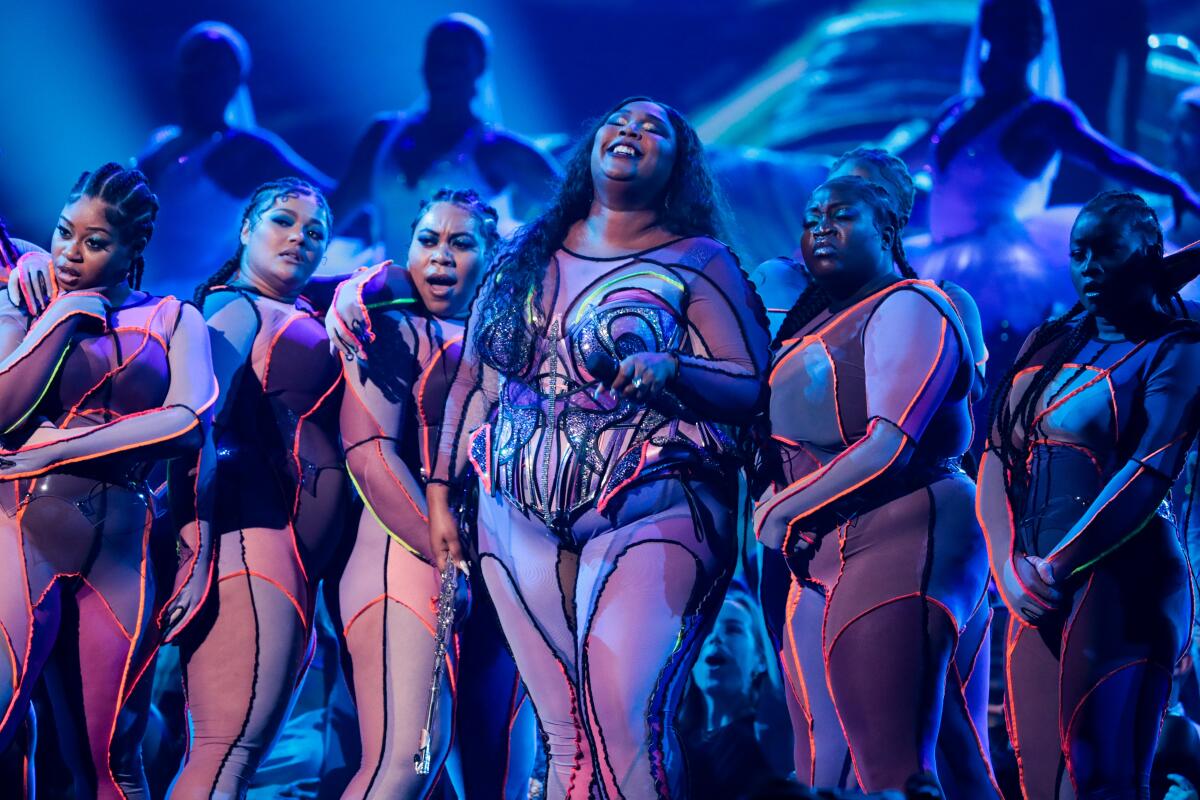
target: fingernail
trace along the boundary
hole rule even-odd
[[[469,579],[470,575],[468,564],[465,560],[460,560],[457,564],[458,570],[462,571]]]

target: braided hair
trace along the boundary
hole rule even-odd
[[[0,218],[0,267],[6,270],[13,270],[19,257],[19,252],[15,244],[11,239],[4,220]]]
[[[519,230],[495,260],[481,284],[478,298],[480,323],[474,335],[476,343],[490,343],[479,348],[483,358],[503,373],[520,372],[529,362],[535,333],[533,327],[547,323],[540,319],[545,278],[549,262],[563,242],[572,224],[587,218],[594,196],[594,184],[591,173],[591,153],[596,136],[611,113],[634,101],[652,101],[663,108],[676,135],[676,153],[672,171],[658,203],[658,224],[676,236],[706,236],[720,240],[724,232],[722,201],[704,158],[703,147],[694,129],[679,112],[667,105],[643,96],[625,99],[604,115],[594,120],[567,162],[554,199],[542,214]],[[534,319],[526,317],[527,307]]]
[[[94,171],[82,173],[68,195],[68,203],[74,203],[82,197],[99,199],[106,204],[105,215],[107,222],[113,226],[122,242],[132,245],[133,254],[127,279],[132,288],[139,289],[144,268],[143,252],[152,235],[159,206],[156,196],[151,192],[145,175],[139,170],[125,168],[114,162],[109,162]]]
[[[850,190],[858,199],[871,207],[877,229],[882,230],[889,226],[897,233],[893,238],[892,256],[901,274],[906,278],[915,279],[917,275],[907,261],[902,247],[899,242],[900,217],[896,207],[896,199],[882,187],[857,176],[847,175],[827,180],[813,191],[813,195],[825,188],[836,187]],[[832,297],[810,276],[809,284],[788,311],[772,343],[772,348],[777,348],[801,329],[832,303]]]
[[[291,176],[263,183],[254,192],[241,217],[241,226],[255,227],[263,215],[279,201],[295,196],[308,196],[314,198],[326,216],[326,225],[328,230],[332,230],[332,214],[328,204],[321,191],[306,181]],[[244,244],[239,243],[233,255],[206,280],[196,288],[193,299],[196,304],[202,306],[204,299],[213,288],[227,283],[238,272],[245,250]]]
[[[474,189],[454,189],[443,186],[430,199],[424,200],[410,227],[414,234],[420,221],[436,203],[450,203],[470,213],[475,220],[483,238],[483,245],[484,264],[488,263],[500,244],[501,238],[498,228],[498,213],[492,206],[486,203]]]
[[[1032,432],[1038,412],[1038,401],[1065,365],[1071,361],[1097,332],[1096,320],[1078,302],[1072,309],[1038,328],[1005,376],[991,402],[988,447],[997,454],[1012,477],[1010,484],[1020,492],[1028,483],[1027,459],[1029,444],[1020,449],[1013,444],[1018,430],[1023,432],[1026,443],[1033,439]],[[1121,191],[1106,191],[1099,194],[1082,207],[1077,219],[1085,214],[1116,218],[1118,222],[1141,235],[1143,243],[1141,251],[1132,258],[1144,260],[1149,268],[1150,279],[1154,280],[1163,259],[1163,233],[1156,214],[1138,194]],[[1033,358],[1057,341],[1057,345],[1037,368],[1030,383],[1014,406],[1011,402],[1014,378],[1028,368]],[[1082,363],[1071,376],[1061,384],[1060,392],[1072,384],[1088,366]]]

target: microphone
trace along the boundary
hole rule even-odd
[[[597,349],[589,353],[585,360],[585,366],[589,373],[605,384],[611,385],[619,370],[620,364],[617,360],[602,350]],[[665,391],[658,395],[641,402],[669,418],[677,418],[692,422],[698,421],[696,417],[679,399],[669,392]]]

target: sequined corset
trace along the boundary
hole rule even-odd
[[[602,510],[619,491],[641,477],[672,468],[717,469],[719,459],[735,447],[730,425],[688,421],[679,400],[668,392],[654,407],[611,395],[587,368],[589,357],[597,350],[618,361],[634,353],[674,351],[687,357],[696,354],[686,315],[691,290],[687,268],[695,269],[713,254],[712,240],[700,240],[701,248],[683,243],[655,252],[656,260],[629,259],[597,273],[597,261],[560,250],[550,273],[576,270],[596,276],[567,303],[556,304],[543,336],[537,338],[531,369],[501,379],[494,418],[470,433],[469,458],[487,491],[499,491],[518,508],[541,517],[550,528],[565,526],[592,504]]]

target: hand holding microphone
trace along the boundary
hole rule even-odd
[[[585,366],[590,374],[609,387],[610,391],[617,393],[628,399],[641,402],[669,417],[691,418],[681,401],[666,391],[669,385],[677,376],[679,371],[679,359],[674,353],[652,352],[643,352],[630,355],[620,362],[602,350],[596,349],[586,357]]]

